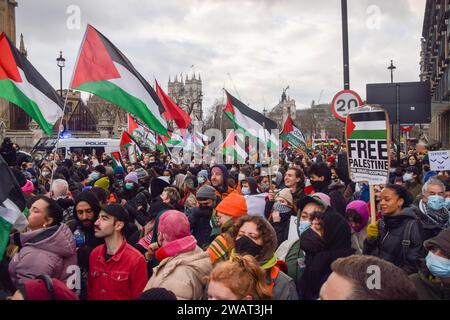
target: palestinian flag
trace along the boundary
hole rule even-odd
[[[283,146],[290,145],[295,148],[297,149],[301,149],[306,150],[306,143],[305,138],[303,134],[294,124],[292,119],[290,115],[288,115],[282,131],[280,135],[280,138],[284,141]]]
[[[385,111],[379,110],[375,111],[365,112],[359,112],[351,113],[347,116],[346,123],[346,135],[347,139],[358,140],[387,140],[387,122],[386,115]]]
[[[1,32],[0,37],[0,97],[22,108],[30,117],[34,119],[37,123],[47,135],[51,135],[53,127],[58,120],[63,116],[63,103],[60,97],[52,87],[32,65],[17,49],[11,42],[5,34]]]
[[[247,154],[240,144],[236,142],[236,136],[234,132],[235,131],[230,131],[230,132],[222,145],[223,151],[223,152],[231,162],[234,162],[234,158],[235,159],[240,163],[244,163],[246,158],[247,158]]]
[[[176,124],[178,128],[182,129],[186,129],[191,122],[190,116],[173,101],[162,89],[159,85],[157,81],[155,81],[156,92],[165,109],[165,111],[163,114],[166,120],[173,120]]]
[[[279,144],[278,140],[272,132],[272,130],[277,130],[277,124],[273,121],[260,113],[252,109],[234,97],[225,90],[227,97],[227,103],[224,110],[225,114],[231,121],[234,125],[236,130],[240,130],[246,134],[246,135],[256,137],[265,143],[269,148],[276,148]]]
[[[147,128],[139,121],[133,117],[129,112],[128,115],[128,130],[127,130],[131,137],[135,139],[139,144],[150,149],[154,148],[156,143],[156,139],[153,133]]]
[[[148,127],[162,135],[167,135],[167,124],[162,114],[165,110],[155,91],[134,67],[118,48],[113,45],[110,41],[92,26],[88,25],[78,58],[71,84],[71,88],[92,93],[126,110],[141,119]]]
[[[112,164],[113,168],[119,167],[122,166],[123,168],[120,152],[111,152]]]
[[[2,182],[0,185],[0,262],[3,258],[4,254],[9,242],[9,238],[11,230],[14,229],[20,232],[24,231],[28,224],[27,218],[28,214],[28,210],[26,206],[26,201],[19,185],[14,175],[3,158],[0,155],[0,173],[2,177]]]
[[[134,143],[133,139],[131,137],[128,132],[124,131],[122,134],[122,136],[120,142],[120,148],[127,148]]]

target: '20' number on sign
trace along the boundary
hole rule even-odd
[[[342,99],[340,99],[336,102],[337,106],[337,109],[336,109],[338,112],[347,113],[350,109],[358,107],[358,101],[355,99],[353,99],[349,100],[346,104],[346,101]]]

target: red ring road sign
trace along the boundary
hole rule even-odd
[[[350,109],[363,106],[363,102],[360,96],[355,91],[349,90],[342,90],[335,95],[332,101],[331,106],[331,110],[334,116],[341,121],[345,121],[347,116]]]

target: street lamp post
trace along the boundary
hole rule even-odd
[[[56,59],[58,67],[60,68],[60,93],[61,97],[63,96],[62,85],[62,70],[65,66],[65,58],[63,58],[62,53],[62,51],[60,51],[60,56]]]
[[[393,83],[393,72],[396,68],[393,64],[393,60],[391,60],[391,62],[390,66],[386,69],[390,70],[391,76],[391,83]]]

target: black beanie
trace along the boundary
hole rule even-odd
[[[102,165],[98,165],[93,169],[96,171],[102,174],[102,175],[106,175],[106,168]]]

